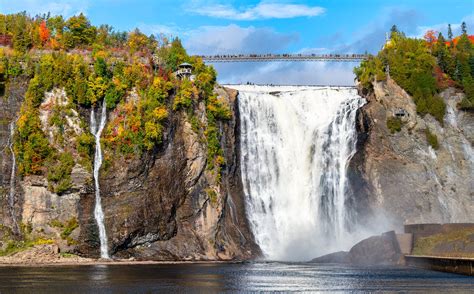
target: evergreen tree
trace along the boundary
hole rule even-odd
[[[443,72],[447,72],[448,68],[449,60],[449,52],[447,48],[446,47],[446,41],[444,37],[441,32],[438,35],[436,46],[434,47],[433,54],[436,56],[438,64]]]
[[[461,26],[461,30],[463,35],[467,34],[467,27],[465,22],[462,22]]]
[[[450,42],[453,38],[453,34],[452,31],[451,24],[448,24],[448,39]]]
[[[26,13],[20,13],[22,14],[17,14],[16,20],[14,24],[13,33],[12,31],[13,37],[13,45],[14,49],[20,52],[25,52],[31,47],[31,43],[32,41],[30,37],[30,35],[27,29],[28,27],[27,18]]]
[[[79,16],[74,16],[68,19],[66,23],[66,27],[67,31],[64,33],[65,41],[65,45],[69,48],[73,48],[77,46],[84,45],[91,45],[95,40],[97,32],[95,27],[91,25],[89,20],[85,16],[82,12]]]

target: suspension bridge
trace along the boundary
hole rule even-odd
[[[282,61],[325,61],[348,62],[359,62],[368,58],[369,54],[236,54],[232,55],[196,55],[206,62],[259,62]]]

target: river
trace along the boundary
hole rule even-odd
[[[428,292],[473,293],[474,285],[474,278],[460,275],[403,267],[360,267],[340,265],[268,262],[237,264],[191,264],[125,265],[63,266],[33,267],[0,267],[0,293],[123,293],[183,293],[193,292],[210,293],[263,291],[267,292],[280,291],[286,292],[297,291],[311,292],[332,291],[345,293],[352,292]]]

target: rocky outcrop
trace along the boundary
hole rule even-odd
[[[207,169],[207,151],[202,135],[194,131],[186,114],[177,112],[170,115],[164,142],[152,152],[135,157],[120,159],[114,159],[111,166],[102,171],[101,184],[101,193],[105,219],[105,223],[112,254],[124,258],[132,257],[149,260],[221,260],[248,259],[258,254],[258,248],[254,243],[246,220],[239,164],[238,135],[238,116],[236,104],[236,93],[219,87],[216,93],[227,101],[234,115],[230,121],[219,124],[226,163],[223,169],[221,178],[216,177],[215,171]],[[81,240],[80,251],[92,255],[98,255],[98,234],[93,215],[94,198],[91,194],[81,198],[80,208]],[[205,105],[201,102],[198,107],[198,119],[205,123]]]
[[[355,198],[362,203],[361,208],[366,215],[377,213],[386,216],[398,224],[432,222],[474,222],[474,203],[473,199],[474,183],[474,162],[472,149],[474,120],[473,114],[457,110],[456,105],[464,95],[451,87],[440,94],[447,104],[447,113],[442,124],[429,115],[422,117],[416,113],[416,107],[411,97],[392,80],[387,81],[374,83],[374,93],[363,95],[367,100],[367,104],[360,109],[357,122],[358,138],[357,151],[350,163],[350,181]],[[401,131],[392,134],[387,127],[387,119],[398,115],[402,121]],[[439,150],[434,150],[427,141],[425,133],[427,128],[438,138]]]
[[[342,251],[326,255],[316,258],[311,261],[313,263],[344,263],[358,265],[397,265],[403,263],[403,255],[398,242],[397,237],[394,231],[390,231],[378,236],[373,236],[359,242],[352,247],[349,252]]]

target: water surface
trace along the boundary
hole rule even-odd
[[[474,278],[466,276],[402,267],[354,267],[339,265],[315,265],[311,264],[267,262],[263,263],[228,264],[189,264],[167,265],[106,265],[84,266],[28,267],[0,267],[0,293],[159,293],[178,293],[199,292],[204,293],[266,291],[281,291],[285,292],[296,291],[316,292],[325,291],[348,292],[370,292],[374,291],[432,293],[436,292],[471,293],[474,288]]]

